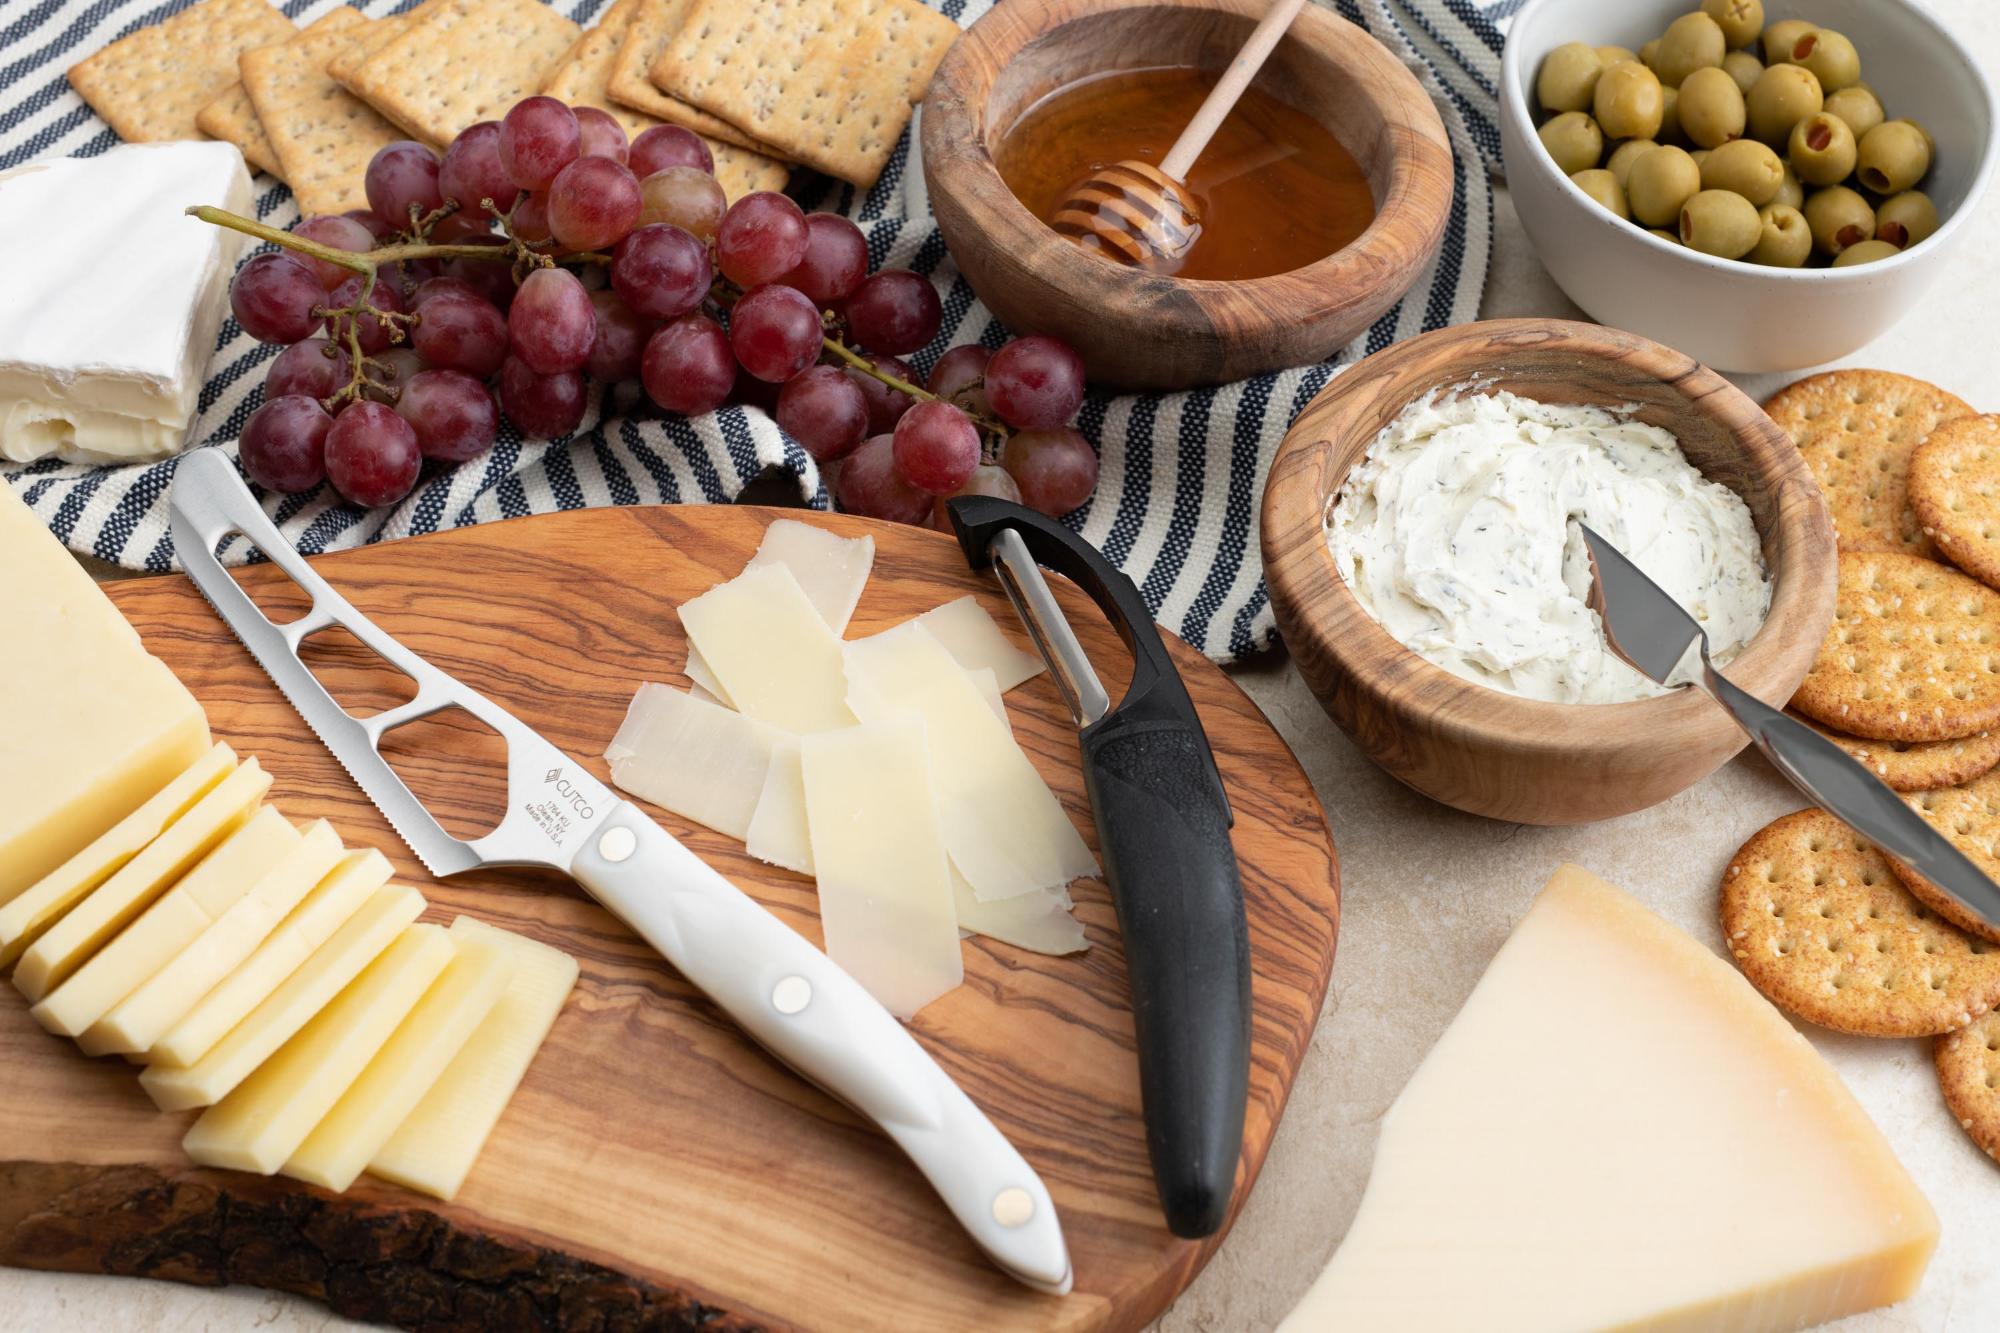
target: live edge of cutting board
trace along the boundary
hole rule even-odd
[[[433,1328],[1141,1328],[1190,1281],[1219,1241],[1180,1242],[1163,1229],[1144,1147],[1123,958],[1106,889],[1092,880],[1074,890],[1090,951],[1050,960],[976,937],[965,942],[966,984],[924,1010],[912,1030],[1043,1175],[1065,1224],[1077,1289],[1060,1300],[1027,1291],[988,1266],[913,1168],[879,1134],[764,1055],[620,925],[559,876],[514,870],[432,880],[186,581],[175,577],[113,584],[111,597],[206,706],[216,734],[275,773],[272,800],[295,821],[329,817],[351,846],[379,846],[443,920],[463,910],[569,950],[582,962],[581,982],[456,1202],[448,1205],[364,1178],[343,1197],[283,1179],[193,1168],[177,1147],[190,1116],[156,1113],[123,1059],[89,1059],[37,1028],[11,985],[0,992],[0,1261],[14,1266],[265,1286],[310,1296],[352,1317]],[[682,684],[683,636],[673,606],[740,570],[772,517],[793,517],[877,539],[876,568],[849,634],[868,633],[970,591],[1025,644],[1006,601],[940,534],[848,518],[718,506],[594,510],[504,522],[329,556],[315,563],[364,613],[607,777],[601,752],[642,680]],[[1191,648],[1169,639],[1210,735],[1234,807],[1253,962],[1253,1071],[1237,1207],[1261,1164],[1320,1009],[1333,959],[1339,900],[1335,850],[1310,785],[1288,749],[1241,690]],[[490,809],[501,787],[486,735],[437,720],[406,736],[429,752],[398,764],[427,799],[447,784],[461,809]],[[1015,731],[1093,845],[1072,726],[1046,676],[1008,696]],[[668,829],[818,944],[812,884],[748,858],[734,841],[654,810]],[[1058,580],[1058,595],[1116,698],[1130,657],[1088,601]],[[349,639],[313,662],[337,694],[369,681],[368,654]],[[240,575],[254,589],[296,591],[267,564]]]

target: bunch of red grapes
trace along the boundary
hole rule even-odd
[[[1083,364],[1072,349],[1051,337],[1021,337],[996,350],[965,344],[942,353],[921,386],[903,358],[937,336],[943,310],[929,281],[905,269],[869,270],[867,243],[856,225],[835,213],[805,213],[786,195],[760,191],[727,204],[707,144],[680,126],[654,126],[632,140],[608,113],[538,95],[462,132],[441,155],[412,140],[383,147],[366,168],[367,209],[303,219],[294,233],[328,248],[359,253],[397,244],[491,248],[487,255],[406,257],[382,264],[366,298],[361,274],[288,248],[250,258],[233,278],[230,304],[243,329],[261,341],[286,345],[268,370],[264,402],[241,432],[242,465],[260,486],[291,494],[328,482],[358,506],[391,506],[412,491],[426,459],[462,463],[492,446],[504,414],[525,437],[558,438],[576,429],[586,409],[586,377],[608,384],[637,379],[660,408],[692,416],[735,402],[759,406],[832,474],[832,490],[843,510],[908,523],[941,523],[941,500],[960,493],[1006,496],[1058,517],[1084,503],[1096,487],[1097,457],[1070,421],[1084,396]]]

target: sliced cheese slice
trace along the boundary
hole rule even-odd
[[[679,613],[689,637],[722,688],[721,692],[742,714],[783,730],[800,733],[850,726],[856,721],[846,705],[841,640],[826,624],[789,570],[778,563],[752,569],[681,605]]]
[[[300,835],[275,808],[264,806],[122,932],[29,1011],[48,1030],[67,1037],[82,1034],[198,938],[221,914],[243,897],[300,845]]]
[[[683,673],[691,683],[689,692],[692,696],[734,708],[726,692],[696,648],[689,642]]]
[[[235,755],[226,744],[217,743],[142,805],[62,865],[0,908],[0,968],[10,964],[51,924],[133,858],[169,825],[182,816],[235,767]]]
[[[745,835],[745,849],[753,856],[768,863],[808,876],[814,873],[798,738],[783,737],[772,749],[763,785]]]
[[[240,898],[212,921],[198,936],[84,1033],[78,1043],[87,1054],[138,1053],[148,1049],[183,1018],[226,975],[245,960],[293,908],[330,872],[342,854],[340,839],[328,822],[321,820],[306,828],[297,844]]]
[[[1002,693],[1045,671],[1042,659],[1016,646],[974,597],[969,595],[941,605],[914,618],[968,671],[993,670]]]
[[[1508,939],[1460,1012],[1383,1118],[1372,1175],[1342,1247],[1282,1327],[1287,1330],[1523,1330],[1633,1328],[1746,1332],[1797,1329],[1902,1299],[1917,1287],[1939,1234],[1936,1217],[1875,1126],[1817,1052],[1732,966],[1622,893],[1576,867],[1561,868]]]
[[[814,525],[789,519],[771,521],[759,546],[745,568],[756,569],[779,564],[791,571],[804,593],[837,638],[843,635],[870,575],[875,551],[873,537],[843,538]]]
[[[998,676],[992,668],[983,667],[967,670],[966,674],[986,701],[989,708],[1003,725],[1007,726],[1011,736],[1011,721],[1007,713],[1003,693],[998,684]]]
[[[744,840],[766,778],[774,747],[787,734],[736,712],[665,686],[647,682],[637,690],[624,721],[605,751],[616,786],[682,816],[739,840]]]
[[[420,894],[405,886],[389,885],[375,891],[366,903],[258,1006],[196,1062],[183,1068],[152,1064],[140,1075],[140,1083],[161,1109],[171,1111],[211,1105],[223,1099],[329,1003],[421,913],[424,903]]]
[[[866,722],[883,721],[909,710],[923,718],[946,845],[952,860],[980,898],[991,901],[1061,886],[1097,871],[1096,862],[1056,798],[963,669],[919,621],[847,644],[846,661],[851,709]]]
[[[142,911],[201,858],[250,817],[272,782],[254,757],[247,760],[109,878],[51,926],[21,956],[13,977],[15,986],[31,1001],[39,1001]]]
[[[204,1165],[271,1174],[286,1162],[362,1073],[452,959],[455,945],[441,926],[422,924],[405,927],[391,946],[262,1065],[198,1118],[182,1141],[189,1158]]]
[[[904,712],[854,728],[811,734],[800,739],[802,771],[826,953],[894,1014],[907,1019],[964,979],[944,841],[924,724],[918,717]],[[991,715],[975,700],[981,715],[991,725]]]
[[[358,1077],[281,1168],[284,1174],[336,1191],[346,1190],[430,1089],[505,993],[515,968],[513,951],[494,939],[459,933],[451,935],[456,951],[451,961]]]
[[[449,1201],[456,1196],[466,1176],[551,1029],[579,975],[575,959],[551,947],[461,916],[451,926],[454,940],[495,939],[511,954],[515,966],[505,993],[467,1043],[367,1167],[372,1175]]]
[[[1089,947],[1082,927],[1072,915],[1070,898],[1064,890],[1041,890],[998,901],[981,901],[961,874],[954,868],[951,875],[958,926],[964,930],[1045,955],[1062,955],[1081,951]]]
[[[242,963],[217,982],[145,1055],[146,1062],[182,1068],[198,1060],[260,1004],[369,900],[391,878],[392,866],[378,850],[349,851],[308,895]]]

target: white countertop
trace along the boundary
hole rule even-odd
[[[1740,758],[1675,800],[1618,820],[1568,829],[1527,828],[1464,816],[1419,797],[1380,773],[1333,728],[1288,662],[1280,659],[1237,674],[1297,753],[1325,804],[1341,858],[1345,902],[1337,962],[1322,1018],[1259,1184],[1219,1254],[1158,1325],[1170,1333],[1269,1329],[1290,1308],[1331,1253],[1357,1207],[1373,1151],[1375,1123],[1476,982],[1485,965],[1556,864],[1573,860],[1611,879],[1711,945],[1717,945],[1717,880],[1731,852],[1766,822],[1805,804],[1760,758]],[[2000,1283],[1993,1242],[2000,1237],[2000,1166],[1976,1150],[1942,1107],[1926,1041],[1874,1041],[1809,1031],[1893,1143],[1941,1215],[1944,1237],[1919,1295],[1910,1303],[1836,1325],[1845,1333],[1963,1333],[2000,1328]],[[160,1282],[0,1270],[0,1333],[106,1328],[176,1333],[255,1327],[281,1333],[363,1328],[306,1301],[244,1288],[204,1290]],[[1921,312],[1847,362],[1928,377],[1983,410],[2000,410],[2000,375],[1992,370],[2000,317],[2000,198],[1986,199],[1959,263]],[[1502,189],[1496,196],[1495,250],[1483,315],[1581,317],[1540,270]],[[2000,70],[2000,6],[1989,0],[1934,0],[1985,67]],[[1739,379],[1760,400],[1790,376]]]

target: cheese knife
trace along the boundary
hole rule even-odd
[[[996,1265],[1029,1287],[1056,1295],[1069,1292],[1073,1274],[1062,1230],[1044,1183],[996,1127],[878,1001],[820,951],[712,869],[647,816],[517,718],[403,646],[354,608],[298,555],[259,506],[225,453],[203,448],[179,460],[170,495],[170,528],[187,574],[308,724],[430,872],[440,878],[500,866],[538,866],[567,874],[639,935],[775,1057],[879,1126],[910,1157],[966,1231]],[[382,737],[399,726],[453,708],[461,709],[495,731],[507,744],[508,805],[497,827],[479,839],[461,840],[445,831],[377,750]],[[417,694],[400,706],[366,718],[349,715],[297,655],[306,636],[338,624],[416,682]],[[282,626],[269,620],[216,558],[219,542],[233,533],[248,539],[312,598],[310,611]]]
[[[1699,688],[1716,700],[1786,778],[1809,798],[1850,825],[1889,856],[1914,869],[1976,919],[2000,929],[2000,887],[1864,765],[1816,731],[1755,698],[1722,675],[1711,662],[1707,637],[1698,622],[1634,563],[1590,527],[1579,523],[1592,564],[1593,582],[1589,603],[1602,619],[1608,645],[1617,656],[1662,686]]]
[[[962,550],[974,569],[992,568],[1030,634],[1078,726],[1086,786],[1126,957],[1133,1005],[1144,1119],[1157,1190],[1170,1231],[1189,1239],[1213,1234],[1227,1217],[1241,1146],[1248,1091],[1251,968],[1240,875],[1229,833],[1233,817],[1205,732],[1145,602],[1131,580],[1076,534],[1031,509],[996,497],[952,499],[947,508]],[[1041,573],[1041,563],[1067,576],[1097,602],[1134,655],[1134,674],[1123,698],[1114,706]]]

